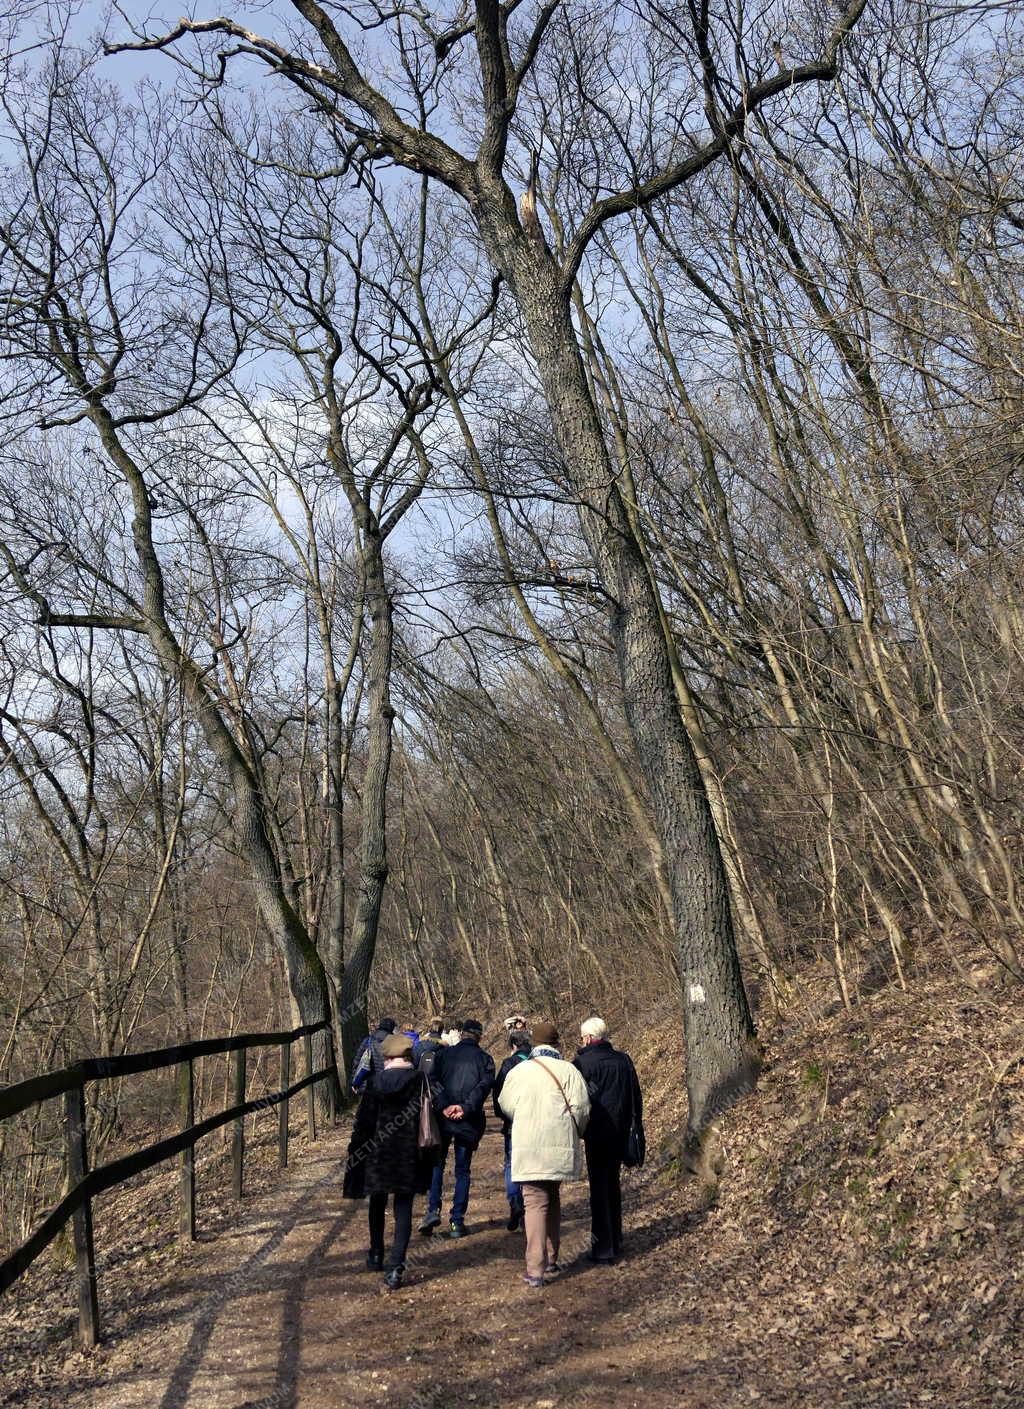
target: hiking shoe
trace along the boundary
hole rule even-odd
[[[436,1228],[440,1226],[441,1220],[440,1212],[428,1211],[419,1225],[418,1232],[424,1236],[430,1236]]]
[[[552,1279],[556,1278],[561,1274],[563,1269],[557,1261],[548,1265],[545,1269],[543,1274],[545,1278]]]
[[[450,1224],[449,1234],[452,1239],[458,1239],[465,1236],[465,1228],[463,1224],[453,1221]]]
[[[614,1254],[597,1254],[590,1250],[586,1255],[589,1262],[598,1265],[611,1265],[615,1263],[616,1259]]]
[[[384,1257],[383,1252],[375,1252],[372,1250],[366,1254],[366,1268],[370,1271],[379,1271],[383,1270],[383,1261]]]
[[[385,1285],[390,1290],[396,1290],[401,1288],[403,1284],[403,1269],[397,1268],[389,1270],[385,1276]]]
[[[543,1289],[544,1283],[543,1277],[534,1277],[524,1274],[523,1279],[524,1283],[531,1289]]]
[[[523,1216],[521,1211],[514,1209],[510,1209],[509,1217],[506,1226],[508,1232],[515,1232],[521,1227]]]

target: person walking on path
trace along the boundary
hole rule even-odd
[[[351,1086],[353,1092],[358,1093],[372,1072],[382,1073],[384,1064],[381,1052],[381,1047],[386,1038],[394,1034],[397,1025],[395,1019],[383,1016],[379,1021],[375,1030],[361,1042],[354,1056]]]
[[[443,1021],[441,1017],[434,1016],[430,1020],[427,1033],[414,1045],[414,1063],[428,1076],[432,1075],[438,1052],[444,1048],[443,1035]]]
[[[584,1140],[590,1196],[592,1227],[591,1246],[587,1256],[592,1262],[606,1264],[614,1262],[622,1252],[621,1170],[631,1127],[635,1124],[642,1128],[642,1095],[634,1064],[627,1054],[614,1048],[608,1036],[608,1025],[596,1015],[581,1024],[582,1045],[573,1063],[585,1080],[591,1104],[591,1113]]]
[[[428,1237],[441,1222],[444,1171],[450,1146],[455,1146],[455,1186],[450,1215],[450,1234],[454,1239],[463,1236],[470,1192],[472,1157],[483,1135],[486,1123],[485,1102],[495,1080],[494,1061],[479,1045],[483,1028],[477,1020],[469,1020],[462,1025],[460,1042],[437,1053],[432,1074],[440,1093],[435,1104],[440,1117],[441,1146],[439,1162],[434,1171],[427,1212],[419,1227],[420,1233]]]
[[[422,1097],[425,1083],[433,1099],[428,1080],[414,1065],[412,1043],[405,1035],[388,1035],[381,1044],[383,1069],[368,1076],[356,1114],[346,1164],[342,1194],[350,1199],[368,1196],[369,1249],[366,1261],[368,1270],[385,1270],[387,1287],[397,1290],[402,1284],[406,1255],[411,1235],[415,1194],[428,1190],[437,1150],[421,1151],[418,1140]],[[385,1221],[389,1195],[393,1198],[394,1228],[392,1244],[385,1269]]]
[[[501,1121],[504,1146],[504,1178],[509,1207],[508,1232],[517,1231],[523,1221],[524,1208],[521,1188],[511,1177],[511,1137],[512,1123],[503,1113],[499,1104],[499,1098],[506,1079],[515,1066],[529,1057],[531,1049],[531,1034],[523,1029],[510,1028],[506,1020],[506,1027],[512,1052],[502,1063],[498,1071],[493,1090],[493,1102],[495,1113]]]
[[[582,1177],[582,1135],[586,1129],[591,1106],[585,1082],[579,1071],[560,1056],[558,1031],[550,1022],[539,1022],[533,1026],[531,1055],[511,1070],[504,1083],[499,1102],[502,1112],[512,1123],[511,1178],[522,1186],[526,1231],[526,1284],[532,1288],[542,1288],[545,1277],[557,1276],[561,1220],[560,1189],[563,1181]]]

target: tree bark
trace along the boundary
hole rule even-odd
[[[260,916],[285,959],[289,988],[304,1025],[321,1022],[331,1015],[326,975],[317,950],[287,898],[267,825],[258,781],[204,681],[200,669],[182,647],[167,621],[163,573],[153,540],[151,508],[145,476],[120,439],[109,412],[101,404],[92,406],[90,416],[107,456],[123,476],[131,494],[133,507],[132,536],[143,584],[143,619],[147,635],[162,669],[173,679],[180,679],[198,717],[206,742],[229,780],[234,802],[232,821],[238,847],[246,861]],[[314,1065],[317,1070],[330,1062],[330,1034],[325,1030],[314,1037]],[[325,1083],[317,1086],[325,1105],[328,1097]]]
[[[526,236],[507,208],[494,209],[501,196],[480,204],[481,231],[492,259],[513,288],[545,392],[559,448],[579,502],[583,528],[608,598],[608,614],[629,725],[657,819],[672,897],[682,990],[690,1137],[697,1137],[740,1095],[753,1088],[759,1067],[754,1030],[742,980],[733,930],[726,873],[702,774],[679,710],[670,657],[647,566],[622,499],[597,410],[590,391],[567,296],[560,287],[557,267],[538,234]]]
[[[388,866],[386,827],[386,797],[391,763],[394,710],[391,702],[390,687],[393,647],[393,604],[385,574],[382,536],[376,523],[370,514],[361,515],[363,581],[371,639],[365,668],[368,717],[368,742],[361,801],[361,836],[359,893],[351,934],[351,941],[339,988],[339,1019],[344,1067],[350,1073],[355,1049],[368,1033],[367,1000]]]

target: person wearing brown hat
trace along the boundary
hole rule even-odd
[[[526,1240],[526,1270],[524,1281],[532,1288],[542,1288],[546,1279],[557,1275],[560,1238],[560,1189],[563,1181],[582,1177],[582,1137],[589,1116],[590,1102],[585,1081],[575,1067],[561,1058],[557,1028],[547,1021],[535,1023],[532,1032],[533,1048],[528,1058],[518,1063],[507,1076],[498,1102],[504,1115],[512,1122],[511,1145],[511,1178],[521,1186],[525,1210]]]
[[[403,1034],[387,1035],[380,1044],[382,1071],[373,1071],[366,1083],[354,1123],[345,1170],[343,1196],[357,1199],[369,1194],[368,1216],[370,1245],[365,1265],[371,1270],[386,1270],[386,1284],[393,1290],[402,1285],[406,1254],[411,1234],[415,1194],[428,1190],[437,1152],[425,1153],[418,1144],[421,1100],[425,1084],[432,1100],[436,1095],[427,1077],[414,1066],[412,1040]],[[389,1196],[393,1198],[394,1234],[386,1269],[384,1262],[385,1219]]]

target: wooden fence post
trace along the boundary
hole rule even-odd
[[[189,1144],[180,1154],[180,1208],[179,1229],[180,1237],[185,1241],[196,1241],[195,1190],[195,1144]],[[189,1129],[195,1122],[194,1073],[192,1058],[187,1058],[179,1064],[178,1074],[180,1118],[183,1130]]]
[[[243,1189],[244,1129],[244,1115],[236,1118],[233,1124],[232,1158],[233,1170],[233,1193],[236,1198],[241,1198]],[[245,1098],[246,1058],[246,1049],[240,1048],[234,1054],[232,1093],[232,1106],[243,1105]]]
[[[288,1164],[289,1116],[289,1098],[285,1095],[279,1105],[278,1163],[280,1168],[286,1168]],[[280,1088],[282,1093],[287,1092],[291,1084],[291,1041],[286,1041],[281,1044],[280,1065]]]
[[[307,1123],[309,1140],[312,1142],[316,1140],[315,1102],[315,1085],[311,1083],[306,1087],[307,1103]],[[306,1065],[306,1076],[311,1076],[313,1071],[312,1040],[310,1033],[306,1033],[303,1039]]]
[[[88,1198],[73,1214],[73,1225],[76,1285],[79,1311],[78,1340],[80,1348],[87,1349],[97,1346],[99,1339],[99,1322],[91,1202]],[[84,1089],[81,1084],[65,1092],[67,1158],[69,1190],[73,1190],[88,1174]]]
[[[327,1030],[329,1065],[333,1072],[333,1077],[328,1080],[328,1107],[330,1120],[332,1125],[337,1123],[338,1117],[338,1079],[333,1030],[329,1026]]]

